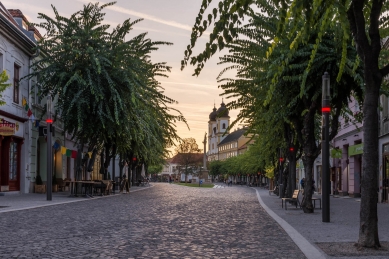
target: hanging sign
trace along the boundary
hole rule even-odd
[[[352,146],[349,146],[348,151],[348,153],[350,157],[355,155],[362,154],[363,154],[363,143],[355,145]]]
[[[6,119],[0,118],[0,135],[5,136],[11,136],[15,134],[15,132],[16,124],[5,120]]]

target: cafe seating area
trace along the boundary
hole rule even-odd
[[[85,180],[77,181],[67,180],[63,182],[66,184],[64,185],[68,184],[70,191],[70,196],[78,197],[80,196],[85,197],[92,198],[95,196],[103,196],[113,194],[115,194],[115,188],[116,182],[111,180]]]

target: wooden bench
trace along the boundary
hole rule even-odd
[[[287,211],[287,202],[291,202],[296,204],[296,209],[298,204],[300,206],[301,206],[298,198],[300,191],[301,190],[294,190],[294,194],[293,192],[292,198],[282,198],[282,207],[283,209],[283,205],[285,201],[285,208]]]
[[[315,209],[316,207],[316,203],[315,205],[316,201],[318,201],[320,202],[320,210],[321,208],[321,198],[316,198],[312,197],[313,205]]]

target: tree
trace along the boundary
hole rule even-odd
[[[185,174],[185,182],[189,181],[188,180],[188,175],[196,172],[201,169],[203,157],[201,153],[201,149],[199,149],[195,139],[193,138],[185,138],[180,141],[175,150],[176,154],[174,160],[174,162],[178,164],[180,172]]]
[[[127,162],[133,172],[139,162],[152,164],[166,156],[166,147],[179,139],[174,125],[178,121],[186,121],[180,112],[168,106],[177,103],[163,94],[161,86],[156,78],[171,70],[164,62],[154,64],[150,58],[150,53],[157,50],[159,45],[172,45],[168,42],[152,41],[145,32],[129,39],[129,34],[141,19],[133,21],[127,19],[110,32],[109,25],[104,24],[104,9],[116,3],[112,2],[102,5],[89,3],[68,18],[60,15],[53,5],[54,18],[40,12],[39,17],[43,22],[35,25],[46,30],[46,36],[37,43],[43,57],[32,64],[34,71],[29,77],[39,76],[41,88],[39,94],[44,96],[51,92],[57,97],[56,112],[64,122],[64,130],[74,136],[79,145],[77,168],[81,168],[81,152],[86,144],[93,153],[88,169],[91,169],[97,153],[101,154],[104,150],[104,162],[101,169],[105,175],[112,158],[119,154],[122,160]],[[141,158],[134,163],[133,156]],[[178,115],[171,115],[171,111],[178,112]]]
[[[192,40],[185,53],[185,58],[182,62],[182,67],[186,66],[196,41],[219,12],[221,17],[215,23],[214,29],[203,53],[191,59],[191,64],[198,64],[194,74],[199,73],[204,66],[204,62],[219,49],[223,48],[226,42],[231,41],[236,31],[235,26],[239,17],[243,16],[249,5],[254,4],[263,11],[268,11],[272,7],[281,7],[278,17],[277,35],[268,39],[272,42],[269,54],[278,46],[279,34],[288,32],[293,40],[290,53],[285,58],[289,58],[294,53],[300,44],[304,44],[312,37],[311,30],[317,30],[317,32],[311,53],[310,61],[306,69],[305,80],[315,59],[316,53],[322,41],[322,37],[329,28],[341,28],[343,32],[335,37],[336,45],[342,46],[341,60],[336,78],[339,83],[346,65],[348,41],[352,36],[359,58],[354,63],[363,65],[364,88],[363,112],[364,132],[363,171],[361,190],[361,202],[360,225],[358,244],[365,247],[380,247],[378,234],[377,199],[378,165],[378,118],[377,111],[380,92],[384,77],[389,74],[389,62],[384,58],[388,52],[382,49],[382,40],[389,36],[387,11],[389,10],[389,2],[380,0],[322,1],[311,0],[305,1],[294,0],[290,1],[236,0],[227,0],[219,3],[219,9],[215,8],[212,15],[208,15],[208,21],[202,24],[204,11],[211,1],[203,1],[196,23],[192,31]],[[222,32],[224,36],[219,36]],[[213,43],[217,40],[218,44]]]
[[[6,82],[10,79],[9,78],[5,70],[3,70],[0,74],[0,98],[2,98],[2,97],[1,93],[6,90],[5,89],[11,85],[12,84],[10,84]],[[5,102],[1,100],[0,101],[0,106],[5,104]]]

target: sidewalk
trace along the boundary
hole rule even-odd
[[[359,256],[342,256],[342,254],[353,254],[346,250],[349,249],[357,250],[352,245],[358,241],[359,225],[360,199],[338,196],[340,197],[330,197],[330,223],[322,223],[322,211],[316,201],[316,208],[313,214],[305,214],[300,208],[296,209],[295,206],[290,205],[287,210],[281,207],[281,200],[278,196],[272,195],[270,196],[268,190],[256,187],[259,202],[275,220],[280,219],[278,222],[288,233],[300,248],[299,243],[303,238],[310,243],[301,244],[303,248],[308,248],[317,249],[326,258],[389,258],[389,251],[373,251],[374,255],[368,253],[372,252],[357,252]],[[379,239],[383,247],[387,250],[389,238],[389,204],[378,203],[378,221]],[[309,258],[319,258],[316,256],[309,256],[309,252],[304,254]],[[338,246],[344,246],[337,248],[340,252],[334,250]],[[328,256],[331,253],[336,256]],[[302,201],[301,195],[299,200]],[[326,250],[327,254],[322,251]],[[301,235],[299,239],[297,235]],[[292,231],[289,234],[288,230]],[[321,197],[316,195],[314,197]],[[324,248],[322,250],[318,247]]]
[[[108,195],[104,196],[95,196],[92,198],[88,198],[80,196],[78,197],[70,196],[70,192],[69,191],[65,192],[60,192],[52,193],[52,201],[47,201],[46,194],[28,193],[30,194],[23,194],[3,193],[6,195],[0,197],[0,214],[7,212],[42,207],[68,203],[77,202],[87,201],[91,199],[108,198],[124,194],[119,194],[119,191],[115,191],[115,194]],[[150,187],[138,187],[134,186],[130,188],[130,193],[147,189],[154,186],[150,185]]]

